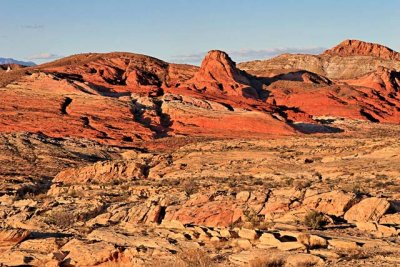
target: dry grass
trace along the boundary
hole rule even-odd
[[[285,265],[285,261],[284,258],[275,256],[270,257],[266,256],[265,257],[259,258],[257,258],[249,262],[249,267],[281,267]]]
[[[189,249],[178,253],[175,257],[175,258],[174,262],[164,262],[160,260],[152,261],[154,262],[148,266],[159,267],[215,267],[217,266],[208,255],[207,253],[202,250],[198,249]]]

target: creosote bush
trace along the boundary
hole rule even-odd
[[[321,213],[313,210],[306,214],[306,215],[304,219],[304,225],[310,228],[315,229],[320,229],[324,226],[326,222],[324,218],[324,215]]]

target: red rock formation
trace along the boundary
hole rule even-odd
[[[347,80],[345,82],[352,85],[359,86],[368,87],[373,88],[380,91],[396,93],[400,88],[400,72],[393,70],[388,69],[384,67],[378,67],[376,71],[372,72],[357,79]]]
[[[219,92],[228,95],[258,98],[257,90],[251,86],[251,83],[247,75],[243,72],[236,68],[236,65],[226,53],[218,50],[213,50],[208,53],[203,61],[199,70],[192,79],[188,80],[188,84],[192,85],[197,89],[206,91],[214,94]]]
[[[151,57],[129,53],[85,54],[73,56],[38,66],[0,73],[0,132],[39,132],[56,137],[70,137],[94,139],[103,143],[119,145],[131,145],[136,142],[167,136],[180,135],[222,137],[264,137],[274,135],[289,135],[297,133],[287,122],[300,122],[315,123],[313,117],[330,116],[384,122],[400,123],[399,73],[385,68],[380,68],[359,78],[338,81],[307,71],[291,71],[272,77],[254,77],[238,69],[226,53],[214,50],[208,53],[200,68],[187,65],[171,64]],[[356,53],[393,58],[382,48],[373,46]],[[350,42],[345,46],[355,53],[350,47],[365,47]]]
[[[325,51],[322,55],[336,55],[344,57],[349,56],[371,56],[383,59],[390,60],[400,60],[400,53],[396,52],[389,48],[378,44],[365,42],[357,40],[346,40],[331,49]]]

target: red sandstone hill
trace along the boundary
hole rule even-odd
[[[351,56],[366,56],[379,58],[389,60],[400,60],[400,53],[397,52],[387,47],[378,44],[365,42],[357,40],[346,40],[331,49],[326,50],[322,55],[327,55],[334,56],[336,55],[344,57]]]
[[[84,54],[72,56],[42,65],[0,73],[0,132],[41,132],[49,136],[87,138],[114,145],[131,145],[136,142],[168,136],[251,137],[261,137],[298,134],[303,131],[292,122],[317,123],[318,118],[327,116],[381,122],[400,123],[399,69],[382,67],[378,64],[383,62],[382,66],[397,66],[396,53],[381,46],[357,41],[347,41],[319,56],[306,55],[306,60],[298,55],[291,59],[287,54],[278,65],[276,61],[267,62],[265,71],[263,65],[239,64],[241,71],[225,52],[214,50],[207,54],[200,67],[170,63],[147,56],[129,53]],[[318,69],[309,58],[334,62],[324,68],[326,75],[308,69]],[[285,64],[294,67],[274,72],[267,68]],[[366,72],[374,63],[379,65]],[[337,76],[346,77],[337,80]],[[354,63],[365,62],[366,65]],[[304,66],[308,68],[297,69]]]

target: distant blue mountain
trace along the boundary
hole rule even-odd
[[[0,56],[0,64],[17,64],[27,66],[33,66],[37,65],[35,63],[31,61],[25,62],[26,61],[21,61],[10,58],[1,58]]]

